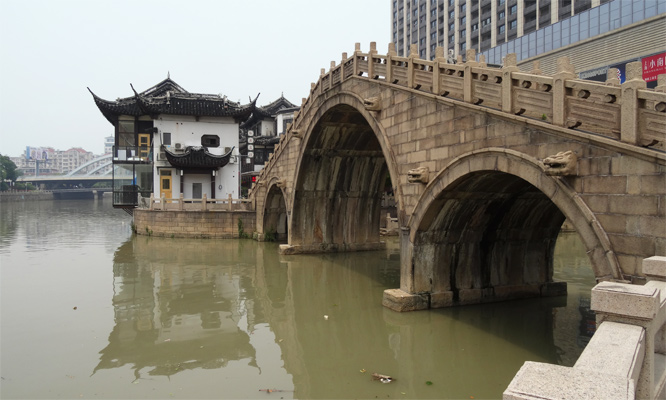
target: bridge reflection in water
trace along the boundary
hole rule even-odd
[[[377,300],[384,289],[394,287],[400,280],[399,244],[389,241],[386,251],[345,254],[279,256],[275,244],[250,241],[206,241],[135,237],[124,243],[115,253],[113,267],[113,303],[115,324],[93,374],[103,374],[105,370],[130,367],[136,380],[166,377],[175,382],[184,376],[194,384],[217,387],[222,397],[255,397],[261,388],[281,388],[280,397],[309,398],[395,397],[428,398],[498,397],[525,360],[572,365],[594,330],[594,318],[585,307],[595,278],[576,234],[564,234],[556,251],[556,275],[570,283],[569,298],[547,298],[436,310],[426,313],[398,313],[384,308]],[[388,386],[370,380],[371,371],[394,376],[397,380]],[[219,382],[209,382],[201,370],[219,369]]]

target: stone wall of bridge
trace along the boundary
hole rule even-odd
[[[598,280],[642,280],[641,259],[666,253],[666,164],[663,129],[666,125],[666,81],[663,76],[658,91],[643,90],[644,82],[635,78],[620,86],[610,79],[606,85],[574,80],[567,59],[561,60],[555,77],[520,73],[510,60],[502,69],[489,69],[468,54],[468,63],[450,64],[375,54],[372,49],[369,53],[356,52],[322,75],[262,172],[252,193],[257,205],[257,230],[260,235],[268,229],[267,194],[281,195],[286,209],[289,244],[282,247],[285,253],[370,249],[379,247],[378,229],[369,226],[378,220],[382,173],[388,173],[397,204],[402,236],[401,288],[386,293],[384,304],[398,310],[446,306],[529,296],[562,294],[564,287],[552,281],[552,252],[561,224],[567,218],[574,225],[586,246]]]

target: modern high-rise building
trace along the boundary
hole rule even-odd
[[[574,65],[582,71],[607,68],[609,64],[640,60],[651,56],[657,58],[666,51],[666,1],[662,0],[392,0],[392,41],[396,46],[397,56],[408,56],[412,44],[417,45],[419,58],[433,60],[436,47],[442,47],[446,56],[454,58],[460,55],[465,56],[467,49],[475,49],[478,54],[483,54],[488,64],[502,64],[503,57],[509,53],[516,53],[518,62],[537,59],[560,49],[567,49],[566,55],[574,55]]]

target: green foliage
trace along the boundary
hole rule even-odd
[[[271,227],[265,232],[264,236],[264,240],[268,242],[272,242],[276,241],[277,235],[276,229]]]
[[[11,160],[8,156],[4,156],[0,154],[0,190],[4,191],[10,189],[10,182],[15,183],[18,178],[21,174],[21,171],[17,170],[17,166]]]
[[[249,236],[244,230],[244,226],[243,222],[241,218],[238,218],[238,232],[239,238],[245,239],[243,238],[248,238]]]
[[[153,232],[153,231],[146,226],[145,231],[146,229],[146,233],[149,235],[147,236],[152,236]]]
[[[111,186],[111,182],[97,182],[91,187],[94,188],[110,188]]]
[[[29,183],[14,183],[16,184],[12,187],[16,190],[22,190],[20,191],[26,190],[30,191],[31,190],[36,190],[36,188],[33,184]]]

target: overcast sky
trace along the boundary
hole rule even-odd
[[[190,92],[224,94],[232,100],[246,103],[260,92],[259,105],[266,105],[282,95],[297,105],[308,95],[311,82],[317,81],[321,68],[329,69],[331,60],[339,63],[343,52],[352,53],[357,41],[366,52],[371,41],[377,42],[379,52],[385,55],[390,37],[390,1],[384,0],[112,0],[0,0],[0,154],[19,157],[26,146],[51,147],[60,150],[81,147],[96,154],[103,153],[103,138],[113,134],[113,127],[100,113],[86,87],[107,100],[131,96],[130,82],[140,92],[165,79],[169,72],[172,79]]]

